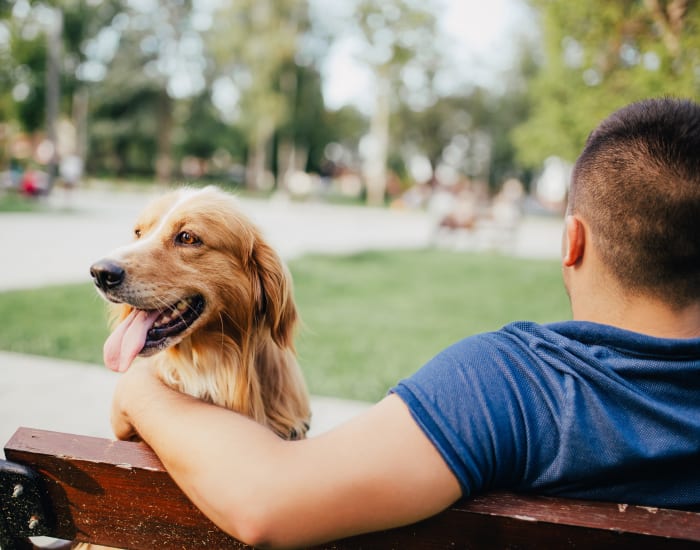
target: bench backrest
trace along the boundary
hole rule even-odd
[[[61,539],[82,541],[127,548],[246,548],[210,522],[181,492],[150,448],[142,443],[126,442],[25,428],[20,428],[5,446],[6,469],[27,466],[35,475],[44,511],[32,509],[31,492],[18,490],[16,481],[6,482],[0,500],[0,536],[3,528],[2,517],[25,516],[12,520],[22,528],[6,535],[3,550],[28,534],[44,534]],[[319,548],[597,548],[700,548],[700,514],[674,510],[501,493],[494,493],[458,502],[447,510],[427,520],[405,527],[337,541]],[[22,510],[20,505],[24,496],[28,501]]]

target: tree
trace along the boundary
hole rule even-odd
[[[108,28],[113,20],[124,8],[122,0],[106,0],[96,4],[87,0],[53,0],[54,7],[62,11],[62,35],[63,43],[61,64],[62,68],[62,78],[63,111],[71,116],[76,133],[75,153],[84,160],[87,156],[88,140],[88,114],[90,89],[93,83],[87,69],[89,62],[93,62],[86,53],[90,48],[90,44],[104,29]]]
[[[107,0],[96,5],[88,0],[47,0],[43,2],[18,2],[6,3],[1,13],[3,20],[0,25],[7,33],[9,39],[0,50],[2,58],[0,73],[0,104],[6,120],[15,120],[23,131],[33,135],[44,128],[51,142],[56,146],[55,125],[59,117],[72,118],[77,134],[76,154],[85,156],[85,111],[88,83],[82,78],[86,45],[111,19],[120,10],[121,0]],[[52,162],[54,171],[58,158],[54,155]]]
[[[31,134],[42,128],[44,123],[46,84],[44,77],[46,69],[46,39],[38,22],[28,12],[25,17],[14,17],[4,22],[8,35],[8,40],[5,55],[6,63],[2,69],[3,97],[12,100],[6,103],[8,114],[19,123],[21,129]]]
[[[235,3],[226,4],[216,15],[214,26],[208,37],[208,44],[216,64],[216,71],[219,78],[229,83],[233,93],[238,94],[238,100],[228,115],[230,122],[240,127],[246,135],[249,143],[246,176],[248,186],[255,188],[267,187],[266,176],[270,168],[270,147],[272,138],[276,131],[290,119],[290,108],[295,105],[300,86],[295,59],[299,51],[300,36],[309,28],[308,7],[306,0],[242,0]]]
[[[399,154],[408,162],[413,155],[421,155],[429,161],[433,175],[442,166],[447,166],[456,173],[487,182],[492,190],[497,189],[509,176],[527,180],[527,172],[516,160],[516,150],[511,134],[514,127],[526,120],[529,108],[526,80],[533,70],[534,62],[532,46],[524,41],[519,55],[511,67],[498,74],[501,92],[475,85],[462,88],[459,93],[437,98],[433,104],[421,110],[412,109],[408,104],[402,105],[393,121],[391,135],[394,155]]]
[[[593,126],[611,111],[627,103],[647,97],[665,95],[697,97],[700,83],[700,4],[687,0],[635,0],[570,2],[566,0],[530,0],[540,13],[543,27],[545,62],[530,83],[531,112],[526,121],[515,130],[513,137],[518,147],[518,158],[528,166],[538,167],[547,156],[556,155],[571,161],[576,158]]]
[[[314,51],[303,50],[303,38],[309,30],[305,15],[306,3],[291,0],[286,3],[272,2],[247,6],[227,4],[219,12],[200,14],[211,16],[212,24],[208,27],[196,13],[198,3],[174,2],[154,13],[147,13],[137,6],[119,13],[107,30],[119,36],[119,45],[112,57],[105,61],[106,74],[93,84],[91,114],[90,169],[125,174],[134,173],[151,175],[154,157],[162,181],[179,158],[190,155],[205,160],[215,155],[219,176],[223,162],[248,162],[248,182],[253,187],[260,187],[269,171],[292,166],[303,169],[320,165],[327,135],[326,114],[322,99],[320,75],[315,67]],[[180,65],[190,48],[190,71],[183,75]],[[181,91],[183,79],[189,88]],[[273,144],[278,155],[271,154]]]
[[[365,44],[362,60],[371,68],[375,78],[374,91],[374,103],[366,149],[365,177],[368,203],[374,205],[384,204],[387,178],[386,172],[389,144],[391,111],[398,109],[400,102],[412,103],[418,111],[434,102],[436,98],[432,94],[431,80],[437,71],[440,57],[433,47],[436,30],[436,20],[431,3],[408,0],[360,0],[356,12],[359,29]],[[399,103],[392,104],[392,98],[397,98]]]
[[[226,123],[211,100],[208,89],[182,103],[184,115],[179,121],[179,138],[175,140],[177,157],[192,156],[201,159],[210,159],[222,151],[234,162],[241,164],[244,160],[244,154],[246,147],[245,137],[239,128]]]
[[[106,11],[109,15],[108,23],[94,40],[89,41],[82,48],[89,54],[83,72],[86,79],[91,81],[90,146],[99,155],[90,155],[90,168],[126,174],[130,172],[150,175],[155,172],[157,180],[163,184],[171,180],[176,164],[173,156],[176,136],[180,122],[177,118],[177,106],[205,89],[206,63],[197,17],[201,15],[189,0],[156,3],[155,9],[149,4],[130,2],[122,9],[120,0],[112,0],[111,4],[120,8],[109,13],[107,9],[111,2],[101,2],[95,8],[101,17]]]
[[[276,132],[277,152],[275,165],[277,176],[282,176],[283,182],[286,175],[298,170],[308,170],[312,155],[318,154],[319,144],[319,139],[323,134],[322,127],[319,123],[323,118],[323,114],[325,110],[322,94],[320,73],[312,66],[303,66],[295,64],[290,64],[282,67],[280,73],[292,81],[288,82],[286,86],[290,92],[283,95],[286,101],[287,120],[281,122]]]

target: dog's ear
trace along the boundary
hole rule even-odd
[[[252,263],[258,279],[254,281],[255,289],[255,297],[257,309],[257,318],[269,326],[272,337],[277,344],[284,347],[293,347],[294,330],[298,316],[293,296],[291,276],[275,251],[261,239],[256,239],[252,253]]]

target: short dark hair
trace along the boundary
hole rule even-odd
[[[636,293],[656,296],[676,307],[685,307],[700,298],[700,105],[690,100],[663,98],[640,101],[618,110],[601,123],[591,134],[574,168],[568,210],[579,215],[589,223],[594,241],[604,263],[625,287]]]

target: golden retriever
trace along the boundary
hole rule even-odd
[[[133,229],[134,241],[116,250],[91,266],[90,272],[100,294],[115,305],[115,327],[104,346],[105,365],[116,371],[126,371],[134,359],[154,361],[164,382],[182,392],[247,415],[287,439],[303,438],[309,428],[310,408],[306,386],[296,359],[293,337],[298,319],[289,272],[258,229],[241,211],[237,198],[214,187],[200,189],[182,188],[154,200],[141,215]]]

